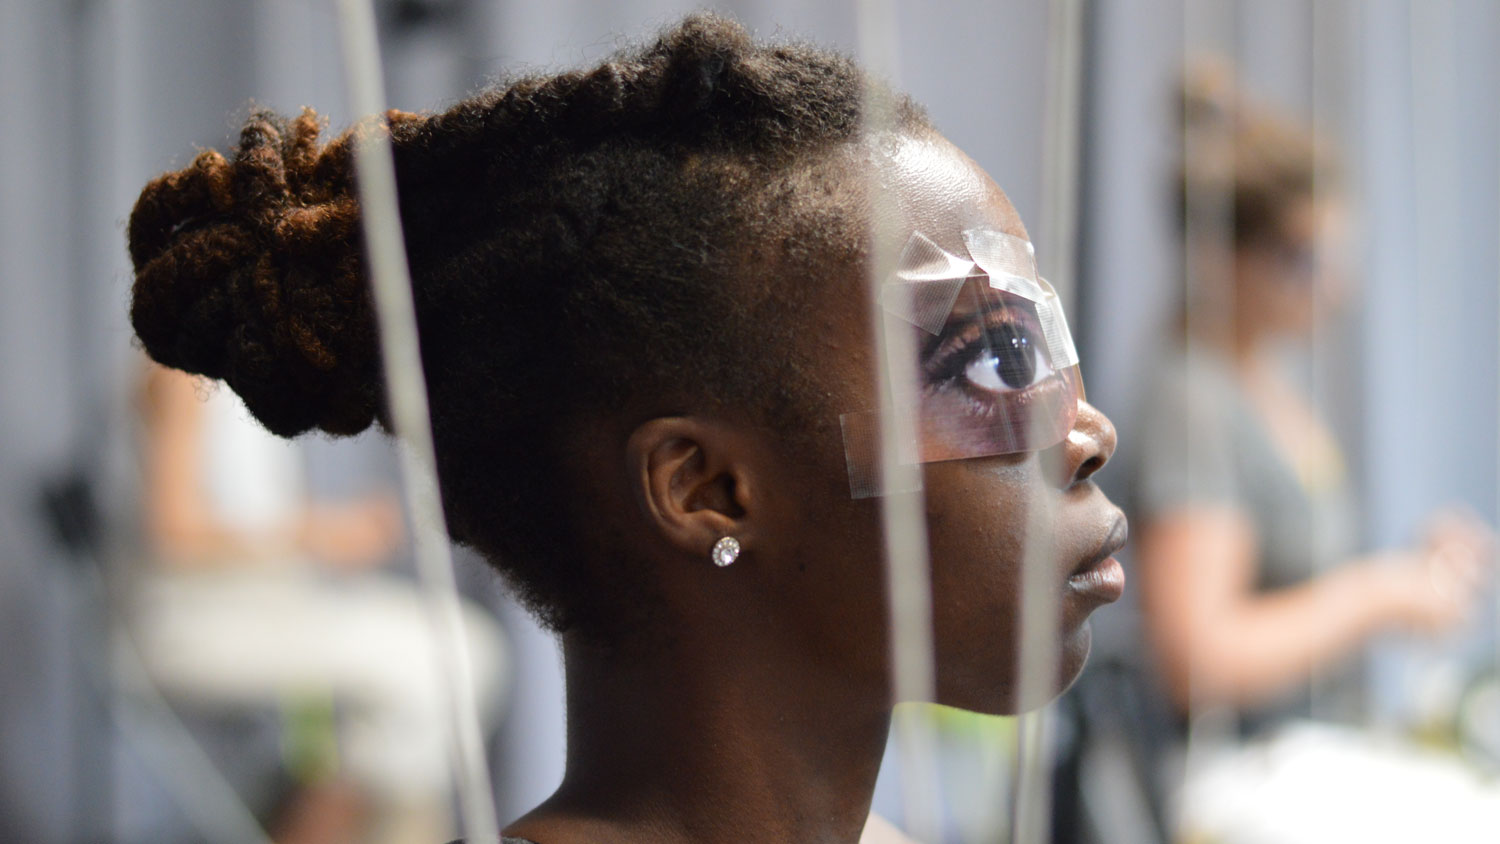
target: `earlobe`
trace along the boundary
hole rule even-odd
[[[736,447],[732,433],[717,425],[692,417],[663,417],[644,422],[628,438],[626,453],[633,486],[644,514],[663,538],[684,554],[701,559],[706,552],[718,563],[719,557],[711,551],[726,536],[744,543],[749,532],[749,471]]]

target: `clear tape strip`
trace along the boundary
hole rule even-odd
[[[914,232],[907,241],[898,260],[897,277],[908,281],[962,279],[975,275],[976,263],[971,260],[965,260],[943,249],[921,232]]]
[[[1061,298],[1046,280],[1039,277],[1038,281],[1045,295],[1038,303],[1037,312],[1052,363],[1055,369],[1079,365],[1079,358],[1063,308]]]
[[[965,277],[925,280],[896,280],[889,282],[882,287],[880,297],[882,307],[886,313],[910,323],[935,336],[940,334],[967,280]]]
[[[435,661],[440,670],[439,685],[452,727],[450,750],[457,781],[463,835],[470,842],[496,841],[499,835],[490,779],[484,756],[467,645],[438,485],[427,392],[421,365],[417,323],[397,198],[394,160],[387,131],[376,118],[384,109],[381,63],[372,0],[338,0],[338,13],[352,113],[368,116],[355,131],[355,158],[361,214],[367,246],[393,429],[404,446],[400,449],[403,483],[412,517],[417,567],[433,624]]]
[[[1042,299],[1042,289],[1036,285],[1037,275],[1033,245],[1024,239],[998,230],[977,228],[964,231],[963,238],[973,260],[991,279],[992,286],[1021,296],[1033,302]]]
[[[967,412],[948,415],[923,416],[914,428],[894,436],[897,465],[889,476],[881,474],[881,414],[877,411],[850,412],[839,416],[852,498],[868,498],[890,493],[913,491],[920,486],[920,472],[914,473],[915,465],[1040,450],[1059,444],[1076,422],[1076,403],[1082,396],[1082,384],[1076,368],[1069,368],[1060,373],[1064,382],[1052,396],[1036,399],[1018,421],[979,417]],[[928,433],[936,435],[931,442],[923,437]]]
[[[881,443],[880,413],[873,411],[843,414],[840,418],[852,499],[863,499],[899,493],[913,493],[922,489],[921,471],[918,467],[918,446],[915,436],[908,438],[896,438],[897,462],[890,466],[883,465],[880,459]]]
[[[975,263],[961,258],[943,249],[919,231],[908,238],[897,261],[897,269],[890,281],[881,287],[880,302],[886,313],[911,323],[934,335],[940,333],[967,279],[978,272]]]

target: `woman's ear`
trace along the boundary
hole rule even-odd
[[[632,432],[626,446],[627,471],[633,493],[653,527],[672,546],[687,555],[707,561],[712,548],[722,537],[733,537],[746,547],[754,544],[754,521],[758,513],[758,487],[751,449],[743,434],[716,422],[696,417],[663,417],[646,421]]]

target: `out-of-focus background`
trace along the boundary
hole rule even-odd
[[[451,831],[451,797],[427,700],[409,688],[429,678],[390,446],[375,436],[283,446],[260,439],[228,396],[149,372],[129,332],[125,219],[142,184],[207,147],[227,148],[252,104],[287,112],[312,104],[338,127],[350,124],[333,0],[3,0],[0,20],[0,840],[39,842],[254,840],[439,840]],[[1028,223],[1043,267],[1068,297],[1091,400],[1116,420],[1122,445],[1103,483],[1120,502],[1143,500],[1136,445],[1153,440],[1152,392],[1179,333],[1191,348],[1197,246],[1175,219],[1184,153],[1183,70],[1207,54],[1218,91],[1331,150],[1341,175],[1315,192],[1337,206],[1341,240],[1315,225],[1291,246],[1344,268],[1347,296],[1265,349],[1279,375],[1235,417],[1270,430],[1271,453],[1331,442],[1349,493],[1348,556],[1423,546],[1433,512],[1463,507],[1474,548],[1500,507],[1500,5],[1488,0],[896,0],[900,85],[926,105],[937,127],[994,175]],[[1264,730],[1249,730],[1229,705],[1164,689],[1174,647],[1142,619],[1139,592],[1098,615],[1094,667],[1049,717],[1056,763],[1053,836],[1058,842],[1484,840],[1500,834],[1500,684],[1495,591],[1482,575],[1440,582],[1469,613],[1434,625],[1377,622],[1339,652],[1358,714],[1318,692],[1322,666],[1312,666],[1309,701]],[[696,7],[672,2],[386,0],[378,3],[388,98],[397,109],[431,110],[510,73],[584,64]],[[562,702],[557,653],[477,559],[459,558],[491,731],[489,745],[502,819],[545,797],[561,776]],[[1014,725],[943,714],[948,841],[1007,841]],[[710,4],[757,31],[856,50],[862,4],[740,0]],[[1264,486],[1227,504],[1248,527],[1250,572],[1285,526]],[[1076,33],[1076,110],[1056,82],[1058,33]],[[1369,834],[1349,813],[1388,793],[1407,800]],[[894,764],[877,792],[876,809],[902,820]],[[1137,550],[1127,564],[1133,579],[1155,565]],[[286,641],[265,642],[269,616]]]

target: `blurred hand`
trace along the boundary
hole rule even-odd
[[[1496,539],[1494,532],[1473,514],[1452,510],[1441,512],[1429,521],[1423,546],[1414,551],[1390,555],[1381,573],[1383,590],[1396,622],[1421,632],[1440,633],[1459,627],[1470,618],[1484,586],[1494,571]]]
[[[388,493],[345,503],[319,504],[309,509],[300,527],[299,544],[302,550],[324,563],[336,568],[355,569],[370,567],[383,563],[391,556],[404,536],[404,524],[400,507],[394,495]]]

